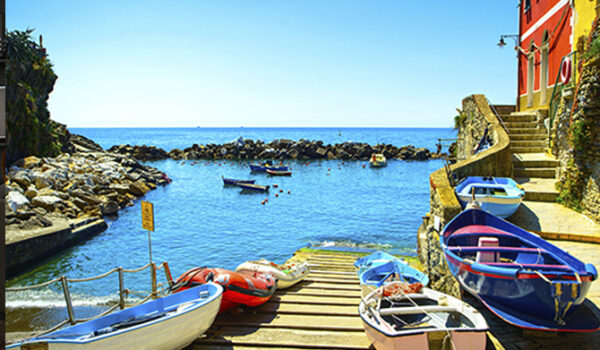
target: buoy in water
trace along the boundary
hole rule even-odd
[[[275,194],[275,197],[278,197],[278,194]]]
[[[330,167],[329,169],[328,167],[328,171],[331,171]]]
[[[262,201],[261,204],[264,205],[265,203],[265,201]]]
[[[275,188],[278,188],[278,185],[277,184],[273,184],[274,189]]]
[[[268,198],[267,199],[266,197],[265,202],[268,202]]]
[[[290,194],[291,194],[291,191],[288,190],[287,193]]]
[[[362,166],[363,170],[365,168],[365,164],[363,164]]]
[[[280,193],[283,192],[283,189],[280,189]]]

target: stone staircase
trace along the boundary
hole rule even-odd
[[[510,142],[510,147],[513,154],[512,158],[513,166],[513,178],[524,187],[526,194],[524,200],[529,201],[555,202],[558,193],[555,188],[556,168],[558,164],[556,160],[545,153],[548,142],[546,129],[538,123],[536,114],[528,112],[515,112],[501,116],[509,132]]]

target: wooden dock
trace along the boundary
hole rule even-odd
[[[358,314],[358,306],[360,299],[360,285],[353,266],[356,256],[321,252],[298,252],[288,261],[292,263],[307,261],[311,270],[310,274],[301,282],[289,289],[277,291],[270,301],[263,305],[255,308],[234,309],[218,317],[213,325],[207,332],[206,337],[197,340],[187,349],[243,349],[247,350],[258,349],[369,349],[370,343],[365,335],[361,320]]]

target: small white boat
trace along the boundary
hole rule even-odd
[[[100,349],[162,349],[166,350],[181,349],[190,344],[204,333],[212,324],[220,307],[223,289],[219,284],[208,283],[203,285],[177,293],[169,295],[83,323],[79,324],[10,345],[7,349],[83,350]]]
[[[245,271],[265,273],[271,274],[273,276],[277,279],[277,289],[285,289],[290,287],[301,281],[303,279],[310,273],[307,263],[297,264],[279,265],[265,259],[255,261],[247,261],[239,265],[236,269],[237,272],[241,272]]]
[[[370,167],[384,167],[387,165],[387,161],[384,155],[379,153],[376,153],[372,154],[370,159],[369,161]]]
[[[402,349],[419,349],[442,348],[446,346],[450,349],[486,349],[486,332],[488,328],[486,321],[476,309],[456,298],[424,287],[419,292],[405,293],[401,292],[407,285],[399,282],[394,282],[372,292],[359,303],[359,311],[367,336],[377,350]]]

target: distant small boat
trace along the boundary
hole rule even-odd
[[[381,251],[377,251],[373,253],[364,257],[358,258],[354,263],[354,265],[357,270],[357,275],[360,279],[361,274],[367,270],[373,267],[381,265],[394,260],[404,263],[406,263],[405,260],[387,253]]]
[[[244,190],[250,191],[261,192],[266,192],[269,190],[270,186],[266,185],[268,186],[259,185],[248,183],[236,183],[236,185]]]
[[[180,276],[171,288],[175,293],[202,284],[213,282],[222,286],[224,290],[219,313],[224,312],[239,304],[253,307],[263,304],[272,296],[276,289],[277,285],[274,277],[269,274],[264,273],[252,275],[245,273],[241,273],[219,268],[196,267],[189,270]]]
[[[375,168],[379,167],[383,167],[387,166],[387,161],[384,155],[379,153],[373,153],[369,161],[370,168],[371,167],[375,167]]]
[[[511,178],[495,177],[484,177],[472,176],[466,178],[456,186],[455,191],[461,205],[465,208],[472,198],[474,191],[475,199],[479,204],[481,208],[500,218],[506,218],[512,215],[519,207],[526,192]]]
[[[393,260],[388,262],[371,268],[362,273],[359,278],[363,295],[366,295],[375,289],[383,285],[389,284],[395,281],[399,281],[411,284],[416,282],[420,283],[424,286],[429,283],[429,278],[422,272],[408,265],[406,262],[402,261]]]
[[[290,287],[301,281],[303,279],[310,273],[307,263],[297,264],[279,265],[265,259],[255,261],[247,261],[239,265],[236,269],[237,272],[247,271],[254,273],[268,273],[274,276],[277,280],[277,289],[285,289]]]
[[[172,294],[83,323],[10,345],[7,349],[46,349],[50,350],[61,349],[73,350],[80,349],[181,349],[190,344],[201,335],[212,325],[221,304],[223,289],[220,285],[209,283],[176,294]]]
[[[275,171],[288,171],[288,167],[286,166],[278,166],[266,164],[262,164],[258,165],[250,164],[250,168],[252,172],[264,172],[268,169]]]
[[[243,180],[224,178],[222,175],[222,179],[225,186],[234,186],[238,184],[239,183],[254,184],[256,180]]]
[[[272,176],[291,176],[293,172],[289,171],[283,171],[268,169],[266,169],[266,173]]]
[[[486,334],[488,327],[486,321],[478,311],[469,305],[454,297],[426,288],[415,291],[415,287],[403,283],[395,282],[372,292],[359,303],[359,312],[367,336],[376,350],[446,348],[442,345],[447,344],[449,349],[486,349]]]
[[[597,331],[600,327],[600,319],[585,305],[584,301],[593,281],[599,276],[596,269],[591,263],[585,263],[535,234],[526,231],[481,209],[467,209],[461,213],[448,223],[440,235],[441,246],[444,252],[450,271],[464,289],[476,297],[497,316],[510,324],[527,329],[570,332]]]

